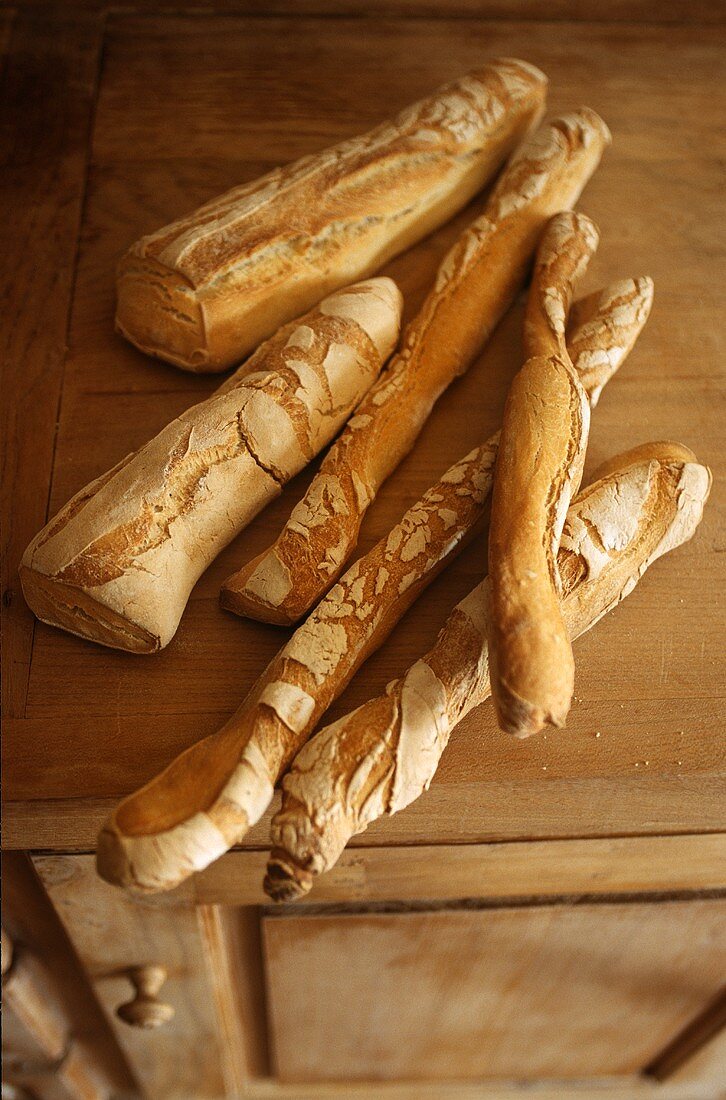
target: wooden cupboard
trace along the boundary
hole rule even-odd
[[[463,878],[452,851],[400,850],[390,859],[363,849],[356,854],[358,900],[341,901],[352,860],[347,856],[318,901],[276,908],[262,904],[258,853],[231,853],[197,879],[167,895],[134,899],[97,879],[91,856],[39,855],[32,860],[48,906],[60,923],[94,992],[96,1011],[114,1038],[130,1079],[122,1087],[97,1064],[94,1096],[181,1098],[408,1095],[515,1096],[537,1084],[566,1096],[617,1095],[715,1098],[724,1084],[723,1026],[726,1021],[726,901],[712,888],[726,857],[726,836],[625,841],[562,841],[556,853],[541,853],[547,842],[524,845],[511,863],[509,897],[492,869],[504,845],[471,846]],[[117,1011],[134,1000],[133,972],[162,967],[163,977],[135,1021],[160,1008],[168,1019],[153,1030],[127,1024]],[[668,855],[690,866],[689,885],[676,891],[666,889]],[[431,867],[434,897],[396,897],[402,875],[409,872],[409,895],[426,891],[427,877],[417,871],[423,858]],[[45,1028],[71,1034],[58,1007],[43,1016]],[[20,856],[8,863],[9,878],[29,873]],[[467,882],[469,897],[443,896]],[[592,882],[586,891],[581,866],[587,861]],[[14,1065],[29,1059],[18,1049]],[[86,1059],[94,1066],[93,1042]],[[597,873],[609,861],[611,874]]]

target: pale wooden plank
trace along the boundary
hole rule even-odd
[[[468,1082],[439,1081],[433,1082],[423,1081],[379,1084],[348,1082],[343,1085],[324,1083],[307,1086],[303,1084],[280,1084],[270,1081],[257,1083],[248,1090],[248,1100],[532,1100],[533,1095],[538,1100],[714,1100],[713,1085],[694,1083],[670,1085],[666,1088],[638,1077],[622,1078],[616,1081],[602,1078],[576,1081],[568,1080],[549,1081],[538,1083],[535,1091],[531,1082],[499,1081],[495,1084],[486,1081]]]
[[[200,905],[197,911],[202,942],[215,1001],[223,1071],[228,1095],[232,1097],[246,1095],[254,1080],[269,1076],[270,1069],[268,1052],[263,961],[259,909],[249,906],[241,907],[235,902],[232,906]]]
[[[89,866],[82,867],[71,858],[36,858],[35,867],[92,983],[119,1045],[133,1065],[145,1096],[167,1100],[218,1100],[224,1093],[211,993],[204,970],[201,941],[194,911],[172,898],[165,907],[146,908],[100,880]],[[174,1018],[151,1033],[126,1025],[115,1014],[119,1005],[132,999],[133,991],[126,974],[129,968],[146,964],[163,965],[169,974],[158,998],[175,1006]]]
[[[593,839],[459,846],[364,848],[348,849],[334,869],[315,883],[310,902],[476,899],[701,891],[726,888],[726,833],[701,836]],[[205,904],[244,905],[270,903],[260,888],[268,853],[236,851],[227,855],[195,877],[190,887],[196,900]]]
[[[356,847],[346,850],[335,868],[316,883],[314,892],[299,904],[405,901],[490,900],[583,896],[633,896],[726,890],[726,834],[720,834],[429,846]],[[184,902],[205,907],[243,907],[240,915],[209,914],[207,937],[215,951],[237,956],[237,966],[246,967],[257,985],[250,946],[255,940],[256,916],[244,907],[270,904],[261,887],[268,851],[235,851],[226,855],[171,894],[145,898],[145,905],[166,908],[170,897],[177,906]],[[95,876],[94,858],[89,855],[66,856],[74,877],[90,892]],[[252,1076],[259,1075],[267,1057],[258,1044],[249,1058]],[[52,867],[63,866],[59,856],[48,856]]]
[[[403,814],[377,821],[351,846],[414,844],[456,844],[582,837],[615,837],[632,833],[646,836],[690,832],[717,832],[723,830],[724,774],[705,774],[682,778],[679,774],[647,775],[639,768],[631,778],[562,779],[462,781],[435,784]],[[7,849],[41,849],[51,851],[93,851],[100,828],[116,804],[116,799],[94,799],[6,801],[2,844]],[[280,803],[276,794],[268,810],[242,841],[240,848],[261,848],[269,844],[271,818]]]
[[[725,963],[726,904],[716,901],[691,901],[682,903],[557,907],[439,912],[266,918],[263,922],[272,1034],[280,1076],[285,1080],[505,1077],[536,1078],[634,1074],[714,995]]]

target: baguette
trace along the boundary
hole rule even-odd
[[[571,644],[560,610],[557,549],[568,506],[580,483],[589,427],[589,402],[568,354],[565,336],[574,280],[582,273],[599,240],[594,224],[581,214],[562,213],[551,220],[540,243],[525,316],[524,335],[525,364],[512,382],[505,407],[492,501],[489,558],[491,608],[489,618],[493,697],[501,729],[518,736],[532,735],[546,723],[564,726],[574,687],[574,663]]]
[[[329,706],[368,655],[376,649],[415,598],[480,527],[484,517],[498,439],[496,435],[449,470],[406,514],[391,532],[347,572],[262,675],[237,712],[220,731],[183,753],[165,772],[119,806],[100,834],[97,861],[100,874],[110,881],[142,892],[168,888],[205,866],[240,839],[267,807],[275,782]],[[608,347],[612,328],[607,312],[591,328],[591,347]]]
[[[290,901],[309,890],[315,876],[333,867],[348,840],[379,817],[401,811],[429,787],[452,730],[464,716],[490,696],[486,613],[488,581],[484,581],[452,611],[432,650],[386,689],[385,695],[372,700],[318,733],[302,750],[283,782],[283,805],[271,823],[273,847],[263,888],[275,901]],[[630,453],[607,476],[586,488],[570,508],[558,555],[563,587],[563,612],[568,630],[575,639],[631,592],[647,567],[664,553],[690,539],[698,525],[710,487],[710,472],[684,448],[680,461],[672,461],[671,445],[665,444],[662,455],[630,466]]]
[[[142,350],[192,372],[217,372],[237,363],[263,339],[340,286],[362,278],[448,220],[476,194],[541,116],[546,93],[547,77],[526,62],[501,58],[446,86],[369,133],[303,159],[226,193],[176,222],[138,241],[120,261],[117,278],[117,330]]]
[[[25,598],[37,617],[95,642],[137,653],[155,652],[168,644],[174,634],[194,583],[216,555],[281,489],[335,435],[378,374],[397,342],[402,308],[401,295],[392,280],[380,278],[354,285],[329,296],[307,315],[285,327],[264,345],[215,395],[185,412],[142,448],[77,494],[33,540],[23,556],[20,573]]]
[[[297,622],[321,597],[341,573],[356,544],[362,520],[378,489],[413,445],[436,400],[476,357],[523,282],[541,231],[553,213],[576,202],[610,138],[606,126],[592,111],[585,109],[550,122],[525,143],[504,172],[482,214],[459,238],[441,265],[435,283],[422,308],[405,332],[402,348],[327,455],[320,470],[275,543],[226,581],[220,594],[223,606],[241,615],[285,625]]]

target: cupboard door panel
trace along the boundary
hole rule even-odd
[[[726,966],[726,903],[716,900],[693,900],[685,902],[638,903],[320,916],[270,916],[263,921],[272,1044],[277,1071],[284,1080],[512,1077],[559,1078],[630,1074],[640,1071],[717,991]]]
[[[219,1100],[225,1093],[215,1026],[214,1001],[206,976],[203,948],[195,910],[174,894],[154,899],[135,899],[102,881],[96,874],[92,856],[52,856],[34,858],[35,867],[88,973],[118,1040],[150,1100]],[[173,1005],[174,1017],[155,1030],[144,1030],[120,1021],[115,1013],[118,1006],[133,999],[134,990],[127,974],[130,967],[162,965],[169,973],[157,996],[159,1001]]]

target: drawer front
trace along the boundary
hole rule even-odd
[[[101,881],[95,873],[92,857],[36,857],[33,863],[93,983],[99,999],[147,1097],[151,1100],[203,1100],[225,1096],[215,1021],[214,998],[209,984],[196,910],[173,895],[152,900],[134,899]],[[148,1022],[151,1014],[164,1015],[159,1005],[172,1005],[175,1015],[152,1030],[124,1023],[115,1013],[119,1006],[134,1000],[135,990],[128,973],[136,968],[161,966],[168,975],[148,1006],[130,1012],[137,1023]]]
[[[726,904],[718,899],[681,902],[569,905],[403,913],[270,917],[263,920],[272,1048],[279,1077],[286,1080],[373,1079],[589,1078],[637,1074],[715,997],[726,969]]]

